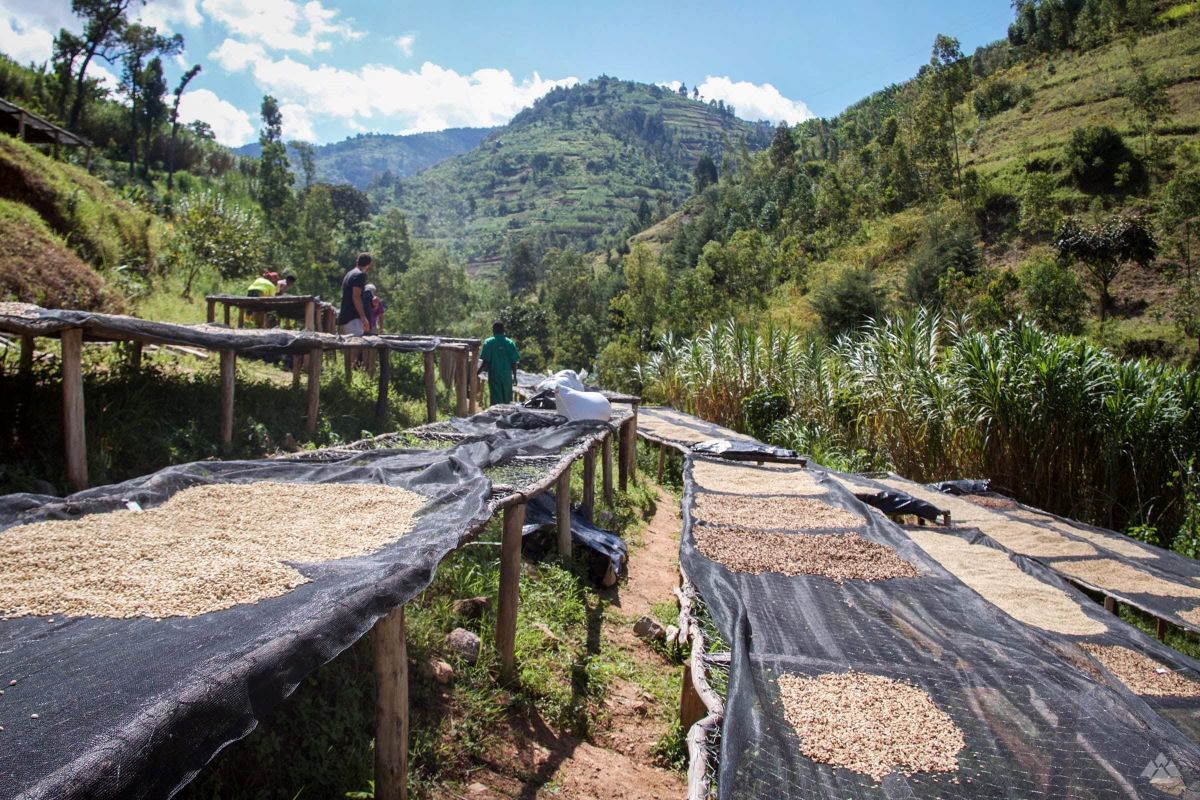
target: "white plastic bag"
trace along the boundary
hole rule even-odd
[[[556,389],[562,386],[578,391],[584,391],[585,387],[579,375],[575,371],[569,370],[562,370],[543,380],[537,384],[536,391],[543,391],[549,389]]]
[[[612,410],[610,402],[603,394],[596,392],[577,391],[565,385],[560,385],[557,390],[556,397],[556,406],[558,413],[570,420],[589,419],[607,421],[611,416]]]

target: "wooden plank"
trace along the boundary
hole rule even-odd
[[[424,354],[424,380],[427,410],[427,423],[437,422],[437,396],[435,362],[435,353],[427,350]]]
[[[206,299],[206,319],[209,324],[215,323],[215,313],[216,301],[213,299]]]
[[[591,446],[585,452],[583,458],[583,496],[580,511],[589,522],[594,521],[595,491],[595,447]]]
[[[559,554],[569,558],[572,554],[572,544],[570,526],[570,467],[568,466],[558,478],[556,482],[555,494],[556,508],[556,520],[558,547]]]
[[[376,426],[381,429],[386,422],[388,414],[390,382],[390,350],[383,348],[378,352],[379,364],[379,374],[375,415]]]
[[[478,345],[469,345],[467,357],[468,363],[468,384],[469,404],[468,413],[472,415],[478,412],[480,383],[478,375]]]
[[[32,370],[35,346],[34,337],[22,334],[20,344],[19,369],[19,375],[28,376],[32,375]]]
[[[505,508],[503,512],[503,524],[498,605],[496,628],[496,645],[501,661],[501,682],[510,683],[515,677],[515,640],[521,558],[522,528],[525,516],[525,503],[520,503]]]
[[[227,451],[231,448],[233,431],[235,379],[236,373],[236,352],[232,350],[222,350],[220,354],[220,394],[219,417],[219,440],[223,450]]]
[[[310,437],[316,432],[319,409],[319,402],[322,362],[321,351],[314,350],[309,353],[308,364],[306,421],[306,433]]]
[[[695,687],[692,676],[692,669],[690,661],[685,663],[681,689],[680,710],[680,718],[682,726],[685,731],[689,729],[697,722],[709,713]]]
[[[614,503],[613,480],[613,459],[612,455],[613,433],[607,433],[604,438],[602,444],[602,489],[603,499],[607,507],[611,510]]]
[[[372,640],[376,689],[375,768],[375,800],[404,800],[408,797],[407,786],[409,724],[409,687],[404,608],[400,607],[376,622],[372,632]]]
[[[81,491],[88,488],[88,477],[85,426],[85,409],[82,377],[81,358],[83,335],[82,329],[66,329],[61,334],[62,356],[63,410],[66,466],[68,484],[72,491]]]
[[[468,396],[467,353],[455,353],[455,361],[456,365],[455,376],[456,412],[458,416],[463,417],[467,416],[469,412]]]

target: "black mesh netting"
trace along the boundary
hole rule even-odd
[[[121,509],[129,499],[150,508],[186,487],[210,483],[286,482],[309,483],[377,483],[414,490],[430,498],[413,531],[370,555],[296,566],[310,581],[284,595],[194,617],[114,619],[24,617],[0,621],[0,766],[0,798],[146,798],[170,796],[225,745],[245,735],[312,670],[335,657],[367,632],[378,618],[411,599],[429,584],[439,561],[491,518],[491,484],[484,472],[514,458],[553,456],[595,436],[597,424],[526,419],[499,412],[483,416],[464,442],[443,450],[383,449],[339,452],[333,460],[281,460],[191,463],[117,485],[89,490],[63,499],[25,494],[0,498],[0,548],[7,528],[25,523]]]
[[[70,310],[51,310],[27,305],[21,313],[6,313],[0,308],[0,331],[22,335],[51,336],[72,328],[82,329],[87,336],[99,339],[134,340],[172,344],[183,344],[214,350],[230,349],[249,354],[264,356],[307,352],[318,346],[331,347],[342,341],[346,346],[367,347],[402,352],[420,352],[437,350],[442,342],[436,337],[411,339],[391,336],[374,336],[354,337],[352,342],[330,334],[278,328],[230,328],[213,324],[191,325],[151,321],[129,316]]]
[[[732,653],[719,757],[719,797],[726,798],[884,797],[889,798],[1095,798],[1179,796],[1182,786],[1200,787],[1200,751],[1182,702],[1177,715],[1165,699],[1153,706],[1096,668],[1072,638],[1023,625],[975,593],[925,554],[900,527],[870,509],[819,468],[809,472],[823,490],[818,499],[862,517],[855,533],[892,549],[917,569],[918,577],[876,581],[848,580],[840,584],[822,576],[735,573],[696,550],[694,502],[706,490],[694,481],[692,456],[686,463],[681,561]],[[962,732],[966,742],[953,773],[890,774],[877,782],[868,775],[814,761],[803,755],[799,739],[785,718],[776,679],[784,672],[807,676],[852,670],[908,681],[926,691]],[[1127,644],[1180,669],[1195,669],[1195,663],[1169,651],[1092,606],[1084,612],[1104,620],[1114,634],[1091,640]],[[1157,760],[1179,776],[1161,783],[1162,772],[1146,771]],[[788,536],[824,535],[835,531],[785,531]],[[726,468],[753,471],[757,466],[726,463]],[[1022,562],[1022,569],[1036,570],[1038,565]]]
[[[1065,577],[1093,588],[1154,616],[1200,634],[1200,562],[1171,551],[1141,542],[1119,533],[1055,515],[1010,501],[1000,505],[989,505],[976,512],[1002,521],[1037,527],[1049,535],[1077,543],[1092,553],[1064,556],[1039,553],[1021,553],[1034,557]],[[845,476],[863,485],[884,490],[899,491],[947,509],[951,503],[971,503],[970,493],[962,497],[950,497],[937,491],[936,485],[918,484],[893,475],[887,475],[875,480],[861,476]],[[1073,574],[1083,562],[1115,561],[1132,578],[1113,575],[1090,579]],[[1137,591],[1126,587],[1139,585],[1147,591]],[[988,533],[987,525],[979,525],[983,533]]]

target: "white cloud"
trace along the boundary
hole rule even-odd
[[[137,18],[144,24],[152,26],[161,31],[168,31],[175,32],[182,26],[195,28],[203,25],[203,19],[198,6],[198,0],[156,0],[144,4],[136,14]]]
[[[234,148],[254,139],[255,131],[248,113],[219,97],[207,88],[187,92],[182,96],[180,104],[180,120],[185,123],[202,120],[211,126],[218,141]]]
[[[311,66],[287,56],[271,58],[260,45],[227,39],[209,55],[228,71],[250,70],[259,89],[277,97],[285,105],[292,105],[304,110],[310,123],[329,117],[353,128],[367,118],[376,121],[369,127],[407,133],[463,126],[492,126],[501,124],[553,88],[577,84],[576,77],[548,81],[537,74],[519,82],[506,70],[485,68],[466,75],[425,61],[418,70],[404,70],[376,63],[352,71],[325,65]],[[380,117],[390,125],[377,124]],[[296,130],[307,130],[297,122]]]
[[[313,128],[313,122],[307,110],[304,106],[294,103],[289,103],[281,106],[280,111],[282,118],[282,132],[285,140],[297,140],[311,142],[315,142],[317,138]]]
[[[241,0],[201,0],[203,11],[241,38],[274,50],[299,52],[307,55],[331,49],[333,39],[345,40],[362,38],[363,33],[354,29],[350,20],[340,20],[338,11],[326,7],[318,0],[311,0],[302,3],[295,0],[256,0],[252,3]]]
[[[699,87],[701,96],[706,100],[722,100],[726,103],[733,105],[738,116],[750,120],[766,119],[775,122],[787,121],[791,125],[810,119],[815,116],[803,101],[787,99],[770,83],[756,84],[745,81],[733,81],[728,77],[708,76]],[[678,82],[674,82],[674,88],[678,89]]]
[[[395,44],[406,57],[412,57],[416,38],[415,34],[404,34],[395,38]]]
[[[47,29],[12,16],[6,15],[0,21],[0,51],[21,64],[47,61],[51,56],[54,33]]]

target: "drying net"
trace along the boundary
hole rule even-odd
[[[150,510],[190,487],[235,483],[378,485],[406,489],[427,499],[407,533],[368,554],[317,563],[289,563],[307,580],[284,594],[200,615],[128,618],[20,616],[0,621],[0,796],[27,799],[166,797],[185,783],[224,746],[248,734],[260,719],[314,669],[338,655],[368,631],[377,619],[411,599],[428,585],[440,560],[485,525],[495,507],[487,472],[518,458],[535,458],[552,464],[603,429],[603,424],[516,417],[497,412],[480,420],[473,432],[469,421],[456,423],[466,435],[450,449],[371,449],[304,458],[232,462],[201,462],[171,467],[138,479],[61,498],[26,494],[0,497],[0,549],[14,526],[108,512],[133,515],[129,502]]]
[[[950,512],[953,526],[978,529],[1014,552],[1036,558],[1064,577],[1180,627],[1200,634],[1200,562],[1167,550],[1137,541],[1128,536],[1040,511],[996,495],[975,494],[953,495],[888,474],[875,480],[856,477],[858,484],[901,492]]]
[[[154,343],[187,345],[213,350],[232,350],[253,355],[265,356],[308,352],[315,348],[335,349],[349,347],[363,347],[401,352],[422,352],[437,350],[442,342],[436,337],[409,339],[387,336],[344,337],[310,331],[275,328],[231,328],[214,324],[192,325],[145,320],[130,316],[71,310],[50,310],[27,304],[0,303],[0,331],[17,335],[52,336],[68,329],[81,328],[87,338],[107,340],[136,340]]]
[[[781,469],[722,463],[721,469],[752,473],[735,492],[722,493],[710,460],[695,455],[686,461],[681,564],[703,599],[721,638],[731,646],[725,718],[719,744],[719,797],[724,798],[892,798],[1179,797],[1185,786],[1200,787],[1200,748],[1186,719],[1190,701],[1156,698],[1154,706],[1120,682],[1076,642],[1125,645],[1193,678],[1196,665],[1141,636],[1090,604],[1080,604],[1078,612],[1103,624],[1104,633],[1073,638],[1021,623],[963,583],[929,555],[904,531],[821,470],[792,468],[798,488],[787,505],[778,504]],[[785,554],[791,577],[776,571],[738,571],[725,565],[722,551],[701,552],[711,494],[781,509],[768,535],[796,537],[856,536],[908,563],[916,576],[825,577],[822,564]],[[849,742],[837,737],[860,726],[871,710],[852,694],[831,705],[826,719],[805,719],[805,710],[785,701],[780,677],[788,687],[824,676],[843,676],[829,682],[884,678],[902,685],[893,695],[917,694],[929,699]],[[825,513],[831,524],[823,529],[785,509],[804,509],[798,500],[815,501],[856,518],[850,525],[842,513]],[[911,714],[920,714],[921,735],[890,742],[885,727],[912,725]],[[1010,562],[1037,579],[1055,580],[1027,559]],[[743,488],[769,476],[773,493],[754,494]],[[764,533],[746,526],[740,534],[753,542]],[[694,477],[699,470],[710,477],[702,484]]]

